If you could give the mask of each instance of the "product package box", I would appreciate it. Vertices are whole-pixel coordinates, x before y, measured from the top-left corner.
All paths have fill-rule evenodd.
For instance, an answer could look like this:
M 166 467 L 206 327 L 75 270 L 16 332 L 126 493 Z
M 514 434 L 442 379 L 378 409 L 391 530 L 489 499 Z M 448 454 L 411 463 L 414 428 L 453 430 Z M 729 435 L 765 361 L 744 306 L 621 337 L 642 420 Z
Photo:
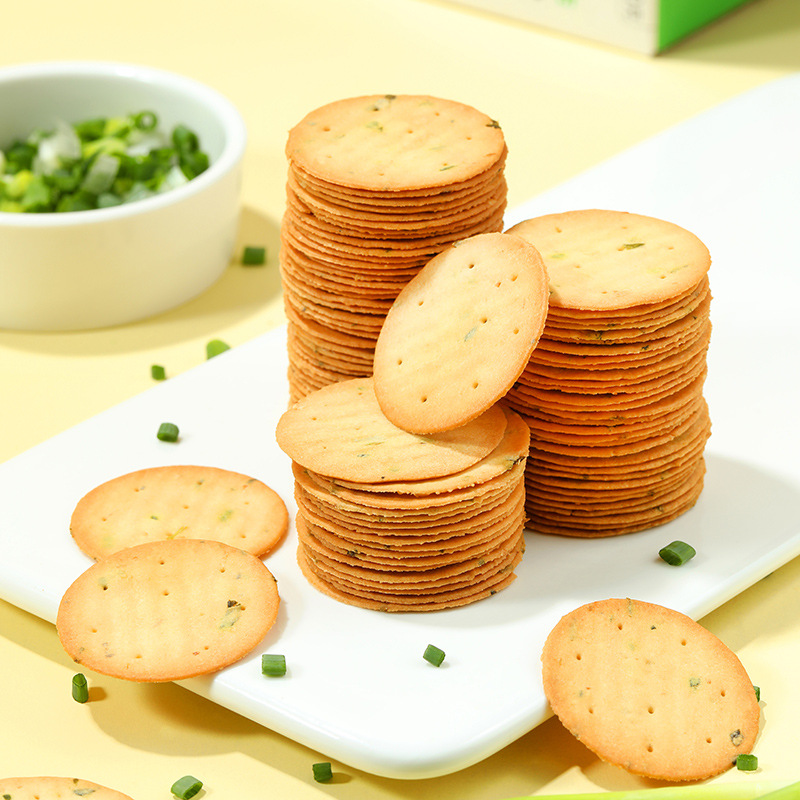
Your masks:
M 656 55 L 723 15 L 751 0 L 457 0 L 463 4 L 563 32 L 648 55 Z

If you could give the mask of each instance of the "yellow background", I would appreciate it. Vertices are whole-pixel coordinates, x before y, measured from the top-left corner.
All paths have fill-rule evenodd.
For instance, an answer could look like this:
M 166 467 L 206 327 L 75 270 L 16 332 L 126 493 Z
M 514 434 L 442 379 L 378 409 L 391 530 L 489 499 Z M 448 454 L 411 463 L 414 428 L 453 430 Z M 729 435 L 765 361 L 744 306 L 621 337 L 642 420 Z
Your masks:
M 0 460 L 5 460 L 151 385 L 149 364 L 162 362 L 172 376 L 203 362 L 205 341 L 216 336 L 236 346 L 283 322 L 277 267 L 278 228 L 284 202 L 284 147 L 287 130 L 311 109 L 337 98 L 370 93 L 426 93 L 467 102 L 500 121 L 510 149 L 507 167 L 510 205 L 518 204 L 659 131 L 738 94 L 800 69 L 800 4 L 795 0 L 755 0 L 657 58 L 643 57 L 435 0 L 141 0 L 133 4 L 84 0 L 35 0 L 4 4 L 0 22 L 0 66 L 39 60 L 87 58 L 138 62 L 189 75 L 219 90 L 239 106 L 248 128 L 240 244 L 267 244 L 270 259 L 266 269 L 245 269 L 232 263 L 215 287 L 183 307 L 146 321 L 107 330 L 59 334 L 0 332 Z M 169 799 L 171 782 L 188 772 L 204 780 L 207 798 L 319 798 L 330 795 L 347 800 L 451 798 L 493 800 L 525 794 L 611 790 L 651 785 L 600 763 L 552 719 L 485 761 L 452 776 L 412 782 L 378 778 L 335 762 L 333 783 L 315 784 L 310 764 L 327 758 L 172 685 L 137 685 L 101 678 L 93 679 L 92 702 L 80 706 L 69 696 L 73 666 L 59 645 L 53 626 L 0 601 L 0 775 L 69 774 L 109 785 L 139 800 Z M 728 773 L 718 780 L 800 779 L 797 757 L 797 719 L 800 714 L 800 558 L 769 576 L 701 621 L 736 651 L 762 687 L 766 722 L 756 748 L 761 767 L 758 775 Z

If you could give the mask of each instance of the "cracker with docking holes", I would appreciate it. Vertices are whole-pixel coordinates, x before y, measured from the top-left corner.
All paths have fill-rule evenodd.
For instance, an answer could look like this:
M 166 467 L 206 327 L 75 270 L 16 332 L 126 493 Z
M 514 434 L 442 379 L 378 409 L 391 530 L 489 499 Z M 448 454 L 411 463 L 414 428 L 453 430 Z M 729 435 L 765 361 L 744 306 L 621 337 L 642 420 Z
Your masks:
M 73 800 L 77 797 L 84 797 L 91 796 L 92 800 L 132 800 L 129 796 L 120 792 L 90 781 L 68 777 L 42 776 L 0 778 L 0 797 L 9 800 Z
M 542 654 L 543 687 L 550 706 L 566 728 L 599 757 L 634 774 L 669 781 L 703 780 L 727 770 L 739 754 L 750 753 L 759 730 L 760 710 L 753 685 L 738 657 L 716 636 L 684 614 L 665 607 L 636 600 L 615 598 L 585 604 L 564 616 L 549 633 Z
M 452 474 L 468 467 L 486 457 L 502 440 L 507 424 L 502 408 L 493 407 L 457 430 L 426 436 L 412 434 L 394 425 L 385 417 L 377 403 L 372 378 L 359 378 L 331 384 L 298 401 L 281 416 L 276 429 L 276 441 L 283 451 L 299 464 L 318 473 L 348 480 L 367 482 L 418 480 Z
M 124 549 L 94 563 L 69 586 L 59 604 L 56 626 L 63 647 L 74 661 L 102 674 L 142 682 L 172 681 L 214 672 L 241 659 L 260 642 L 276 621 L 280 602 L 276 580 L 261 560 L 249 553 L 221 542 L 193 539 L 178 539 L 143 544 Z
M 141 469 L 112 479 L 93 489 L 79 501 L 71 517 L 70 531 L 78 546 L 92 558 L 100 559 L 124 548 L 151 541 L 189 538 L 221 541 L 259 556 L 267 554 L 282 540 L 288 528 L 288 511 L 281 497 L 263 482 L 243 474 L 213 467 L 188 465 L 176 465 Z
M 487 233 L 459 241 L 429 261 L 399 294 L 386 318 L 376 344 L 374 364 L 375 395 L 386 417 L 401 428 L 418 434 L 453 430 L 476 417 L 503 397 L 521 374 L 544 328 L 548 306 L 548 278 L 538 249 L 520 237 L 499 233 Z
M 557 319 L 559 308 L 599 311 L 624 309 L 671 300 L 690 290 L 706 277 L 710 264 L 710 254 L 703 242 L 694 234 L 671 222 L 643 215 L 604 209 L 583 209 L 529 219 L 512 226 L 507 232 L 521 236 L 535 245 L 547 264 L 551 294 L 550 301 Z
M 346 187 L 383 192 L 433 193 L 436 187 L 475 179 L 498 162 L 505 150 L 505 141 L 499 126 L 486 115 L 469 106 L 452 100 L 422 95 L 375 95 L 338 100 L 310 112 L 290 132 L 286 147 L 287 157 L 298 172 L 332 184 L 331 190 Z

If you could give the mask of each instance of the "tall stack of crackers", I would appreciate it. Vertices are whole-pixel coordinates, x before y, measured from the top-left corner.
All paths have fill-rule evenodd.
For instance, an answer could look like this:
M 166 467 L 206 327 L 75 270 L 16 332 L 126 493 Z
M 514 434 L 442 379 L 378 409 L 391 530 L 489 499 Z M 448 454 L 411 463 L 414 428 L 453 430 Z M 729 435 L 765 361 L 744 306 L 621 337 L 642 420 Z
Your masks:
M 288 341 L 290 398 L 294 400 L 335 381 L 371 375 L 374 347 L 385 316 L 398 293 L 429 259 L 455 241 L 481 233 L 502 230 L 507 191 L 504 170 L 507 149 L 499 124 L 483 113 L 459 102 L 418 95 L 376 95 L 339 100 L 311 112 L 290 131 L 286 148 L 288 162 L 287 203 L 282 223 L 280 260 Z
M 703 396 L 710 332 L 709 251 L 690 231 L 660 219 L 622 212 L 591 209 L 542 216 L 519 223 L 507 231 L 529 240 L 542 253 L 551 286 L 546 327 L 523 373 L 505 398 L 530 424 L 531 445 L 526 474 L 528 525 L 538 532 L 589 537 L 617 535 L 653 527 L 678 517 L 695 504 L 702 490 L 705 467 L 703 451 L 710 432 L 709 410 Z

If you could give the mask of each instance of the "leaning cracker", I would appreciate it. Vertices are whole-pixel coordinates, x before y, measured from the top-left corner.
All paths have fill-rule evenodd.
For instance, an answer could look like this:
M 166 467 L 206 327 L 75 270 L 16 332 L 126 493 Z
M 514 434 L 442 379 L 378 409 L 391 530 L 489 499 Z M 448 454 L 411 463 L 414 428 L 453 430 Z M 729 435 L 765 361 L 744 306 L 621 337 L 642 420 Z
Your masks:
M 261 481 L 240 473 L 207 466 L 177 465 L 142 469 L 112 479 L 90 491 L 78 503 L 71 517 L 70 531 L 78 546 L 93 559 L 103 558 L 121 549 L 150 541 L 190 538 L 220 541 L 262 557 L 276 546 L 288 530 L 288 512 L 284 502 L 276 492 Z
M 505 395 L 523 371 L 544 328 L 548 306 L 548 278 L 538 249 L 520 237 L 501 233 L 486 233 L 459 241 L 429 261 L 399 294 L 387 315 L 375 346 L 374 383 L 377 400 L 386 417 L 398 426 L 413 433 L 441 432 L 458 427 L 476 417 Z
M 220 542 L 185 539 L 147 543 L 122 550 L 92 565 L 72 583 L 61 599 L 55 624 L 64 649 L 77 662 L 101 674 L 137 681 L 171 681 L 213 672 L 233 663 L 252 651 L 276 621 L 280 601 L 275 578 L 258 557 Z
M 629 599 L 610 599 L 581 606 L 564 616 L 548 635 L 542 654 L 544 690 L 550 705 L 567 729 L 604 760 L 644 777 L 673 781 L 703 780 L 730 768 L 737 755 L 751 751 L 758 732 L 760 711 L 753 685 L 737 656 L 719 639 L 689 617 L 663 606 Z
M 73 800 L 77 797 L 90 797 L 94 800 L 132 800 L 128 795 L 90 781 L 68 777 L 38 776 L 0 778 L 0 797 L 10 800 Z
M 458 472 L 485 458 L 501 441 L 507 425 L 505 414 L 499 406 L 490 408 L 477 418 L 457 430 L 426 436 L 412 434 L 396 426 L 385 417 L 377 402 L 372 378 L 358 378 L 331 384 L 303 398 L 282 415 L 276 429 L 276 442 L 291 459 L 310 470 L 329 477 L 371 483 L 428 479 Z

